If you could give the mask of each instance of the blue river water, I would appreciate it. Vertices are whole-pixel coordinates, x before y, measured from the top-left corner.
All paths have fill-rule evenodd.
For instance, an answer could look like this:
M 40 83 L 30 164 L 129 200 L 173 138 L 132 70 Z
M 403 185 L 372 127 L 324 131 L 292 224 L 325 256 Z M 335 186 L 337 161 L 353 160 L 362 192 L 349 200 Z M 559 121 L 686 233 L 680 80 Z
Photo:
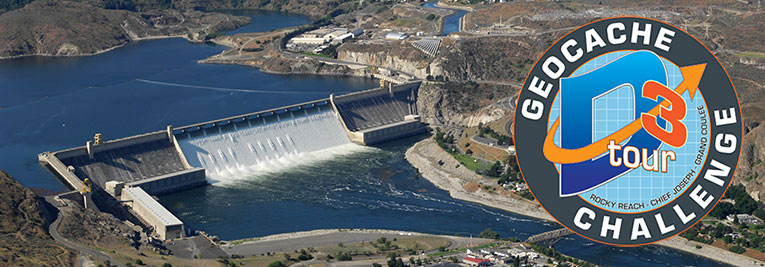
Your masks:
M 0 61 L 0 158 L 0 169 L 7 171 L 27 186 L 62 192 L 66 187 L 36 161 L 36 153 L 82 145 L 98 131 L 110 139 L 163 129 L 167 125 L 182 125 L 325 97 L 331 93 L 340 93 L 376 87 L 376 81 L 362 78 L 265 74 L 254 68 L 224 65 L 200 65 L 195 61 L 223 51 L 224 47 L 189 43 L 181 39 L 165 39 L 134 43 L 101 55 L 71 58 L 53 58 L 31 57 Z M 294 168 L 287 172 L 266 174 L 232 184 L 201 187 L 160 197 L 160 201 L 190 227 L 209 232 L 227 240 L 295 231 L 329 228 L 382 228 L 442 234 L 476 235 L 486 228 L 492 228 L 505 237 L 523 238 L 559 227 L 553 224 L 451 198 L 448 193 L 435 187 L 425 179 L 416 177 L 413 167 L 403 157 L 405 149 L 422 138 L 421 136 L 391 142 L 326 161 Z M 721 264 L 697 256 L 659 247 L 617 248 L 590 242 L 578 237 L 568 237 L 555 245 L 560 252 L 601 264 L 613 266 L 717 266 Z M 306 17 L 269 13 L 270 19 L 258 21 L 257 29 L 267 30 L 285 26 L 282 20 L 298 20 Z M 271 94 L 261 90 L 293 93 Z M 204 89 L 197 86 L 215 87 L 220 89 Z
M 311 21 L 310 17 L 296 14 L 291 14 L 282 12 L 265 10 L 226 10 L 221 12 L 223 12 L 235 15 L 248 16 L 251 18 L 251 23 L 226 33 L 230 35 L 240 33 L 257 32 L 261 32 L 288 27 L 296 26 L 310 23 Z
M 454 13 L 444 18 L 443 31 L 442 35 L 446 36 L 453 32 L 460 32 L 460 19 L 466 15 L 468 11 L 457 9 L 451 9 Z M 435 2 L 430 2 L 422 5 L 425 7 L 434 8 L 440 8 L 435 6 Z

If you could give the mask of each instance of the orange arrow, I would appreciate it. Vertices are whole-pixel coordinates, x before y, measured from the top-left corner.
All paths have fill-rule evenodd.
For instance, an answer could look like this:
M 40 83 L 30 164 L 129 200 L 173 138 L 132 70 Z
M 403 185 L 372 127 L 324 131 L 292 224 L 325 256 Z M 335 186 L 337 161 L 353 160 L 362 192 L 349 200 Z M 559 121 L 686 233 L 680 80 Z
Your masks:
M 702 64 L 692 65 L 683 67 L 679 67 L 681 72 L 684 80 L 676 87 L 675 91 L 682 95 L 687 88 L 688 92 L 692 101 L 696 92 L 706 66 L 706 62 Z
M 592 159 L 606 152 L 609 141 L 613 139 L 615 143 L 620 143 L 636 133 L 643 128 L 642 122 L 639 118 L 619 130 L 604 138 L 584 147 L 576 149 L 567 149 L 558 147 L 554 142 L 554 136 L 560 124 L 559 117 L 553 124 L 548 133 L 543 146 L 543 152 L 546 158 L 554 163 L 569 164 L 581 162 Z M 687 89 L 692 100 L 697 89 L 706 66 L 706 63 L 694 65 L 679 68 L 684 80 L 673 90 L 682 95 Z M 659 114 L 660 107 L 669 107 L 669 101 L 665 100 L 646 113 L 656 116 L 660 115 Z

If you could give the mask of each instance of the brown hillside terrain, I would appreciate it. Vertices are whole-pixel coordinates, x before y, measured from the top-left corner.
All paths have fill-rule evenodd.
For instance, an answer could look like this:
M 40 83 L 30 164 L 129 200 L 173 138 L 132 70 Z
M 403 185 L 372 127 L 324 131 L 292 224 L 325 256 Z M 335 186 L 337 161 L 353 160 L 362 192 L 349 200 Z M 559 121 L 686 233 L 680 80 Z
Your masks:
M 0 14 L 0 57 L 10 57 L 28 55 L 73 56 L 94 54 L 133 41 L 152 37 L 185 36 L 189 33 L 197 35 L 201 32 L 205 34 L 238 27 L 249 22 L 249 18 L 215 13 L 206 13 L 195 11 L 156 10 L 142 13 L 138 13 L 122 10 L 105 10 L 86 3 L 63 1 L 36 1 L 23 8 Z
M 47 233 L 44 227 L 45 220 L 42 214 L 40 201 L 31 191 L 25 188 L 5 172 L 0 171 L 0 265 L 5 266 L 69 266 L 73 264 L 77 253 L 56 243 Z

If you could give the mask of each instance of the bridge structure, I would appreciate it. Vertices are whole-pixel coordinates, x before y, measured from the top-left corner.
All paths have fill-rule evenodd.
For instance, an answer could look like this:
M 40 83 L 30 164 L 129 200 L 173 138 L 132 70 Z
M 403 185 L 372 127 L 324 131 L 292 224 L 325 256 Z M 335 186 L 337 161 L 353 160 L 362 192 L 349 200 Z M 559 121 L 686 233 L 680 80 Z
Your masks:
M 551 245 L 555 243 L 564 237 L 573 234 L 573 232 L 567 228 L 562 228 L 550 231 L 541 233 L 530 237 L 525 241 L 531 243 L 548 243 Z

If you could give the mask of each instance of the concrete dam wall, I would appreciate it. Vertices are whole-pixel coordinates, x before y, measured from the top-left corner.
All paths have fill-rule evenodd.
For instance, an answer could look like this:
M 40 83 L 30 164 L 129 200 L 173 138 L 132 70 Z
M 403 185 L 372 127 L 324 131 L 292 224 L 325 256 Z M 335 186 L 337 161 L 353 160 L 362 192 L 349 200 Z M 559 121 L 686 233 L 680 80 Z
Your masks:
M 420 82 L 404 84 L 369 90 L 330 98 L 345 127 L 352 142 L 368 145 L 387 141 L 424 132 L 427 130 L 422 124 L 417 113 L 416 98 Z
M 296 110 L 233 123 L 228 127 L 220 126 L 184 133 L 176 134 L 181 149 L 191 166 L 205 168 L 208 178 L 218 181 L 228 180 L 233 178 L 292 167 L 295 163 L 312 156 L 312 153 L 351 143 L 337 116 L 329 105 L 324 105 Z
M 154 195 L 168 193 L 206 184 L 210 181 L 227 181 L 290 168 L 303 163 L 331 157 L 367 145 L 378 143 L 427 131 L 417 115 L 416 98 L 420 82 L 378 88 L 291 105 L 179 127 L 168 126 L 165 130 L 103 142 L 99 140 L 88 141 L 86 145 L 56 152 L 44 152 L 38 155 L 39 160 L 65 181 L 82 196 L 83 203 L 88 207 L 92 191 L 104 191 L 116 199 L 126 201 L 125 205 L 162 239 L 183 237 L 185 229 L 173 215 L 147 194 Z

